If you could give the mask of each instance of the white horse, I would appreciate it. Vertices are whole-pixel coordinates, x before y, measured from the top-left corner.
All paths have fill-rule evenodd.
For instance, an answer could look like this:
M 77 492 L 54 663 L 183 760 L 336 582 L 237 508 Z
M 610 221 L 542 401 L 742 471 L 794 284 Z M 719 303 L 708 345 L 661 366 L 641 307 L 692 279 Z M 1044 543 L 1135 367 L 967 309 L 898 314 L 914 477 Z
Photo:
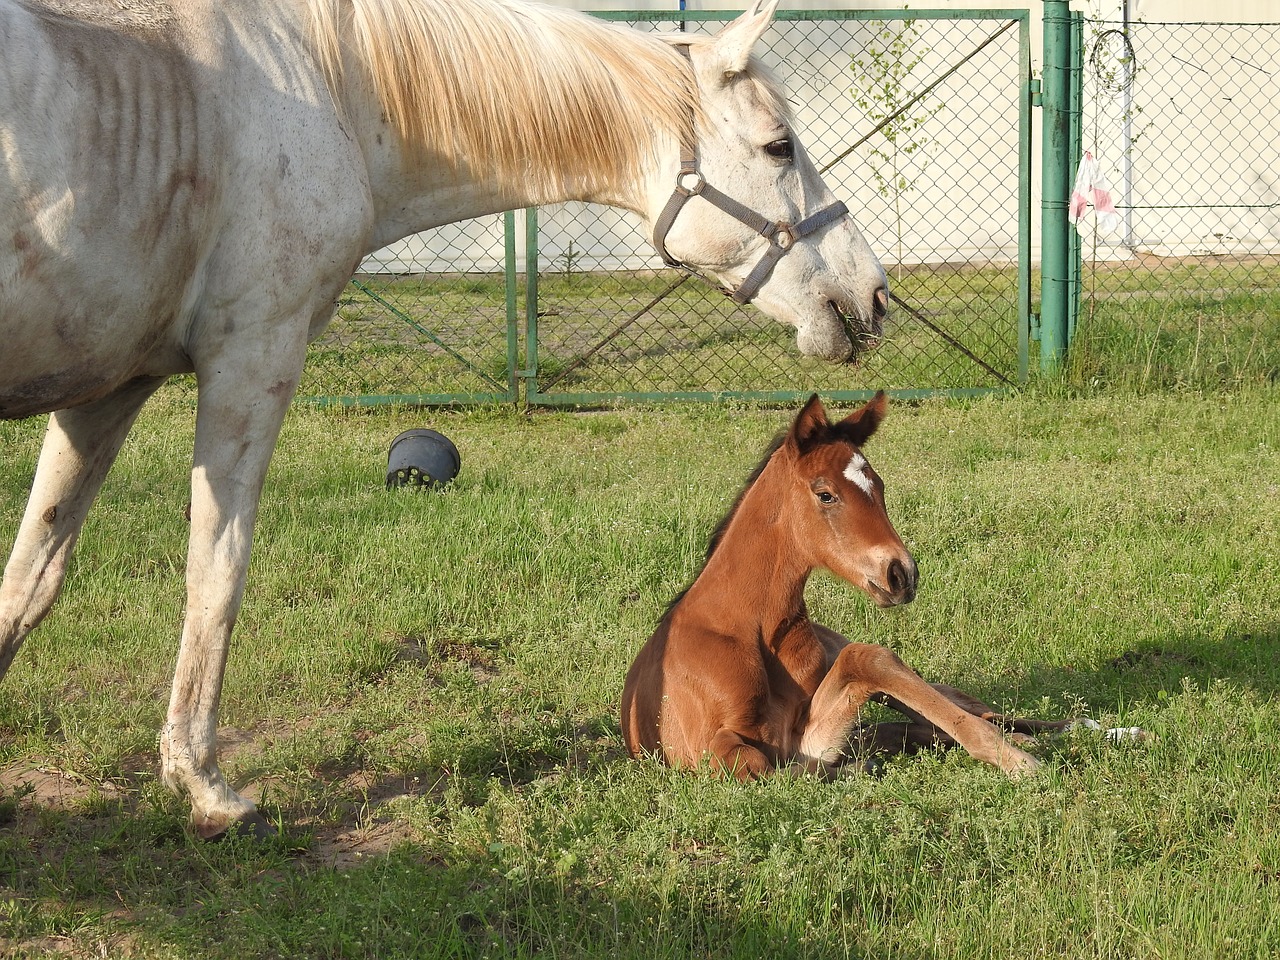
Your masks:
M 328 324 L 344 285 L 365 254 L 412 232 L 505 209 L 572 199 L 618 205 L 646 218 L 659 252 L 796 328 L 801 352 L 844 361 L 860 337 L 877 335 L 887 301 L 884 273 L 863 237 L 795 140 L 783 95 L 750 53 L 772 18 L 775 0 L 765 0 L 712 37 L 651 35 L 519 0 L 0 0 L 0 418 L 52 413 L 30 497 L 0 589 L 0 677 L 55 600 L 87 510 L 143 403 L 169 375 L 195 372 L 199 394 L 192 478 L 186 614 L 168 714 L 159 737 L 163 778 L 189 798 L 200 835 L 266 827 L 254 806 L 228 786 L 217 766 L 217 714 L 229 640 L 239 610 L 264 475 L 303 365 L 306 344 Z

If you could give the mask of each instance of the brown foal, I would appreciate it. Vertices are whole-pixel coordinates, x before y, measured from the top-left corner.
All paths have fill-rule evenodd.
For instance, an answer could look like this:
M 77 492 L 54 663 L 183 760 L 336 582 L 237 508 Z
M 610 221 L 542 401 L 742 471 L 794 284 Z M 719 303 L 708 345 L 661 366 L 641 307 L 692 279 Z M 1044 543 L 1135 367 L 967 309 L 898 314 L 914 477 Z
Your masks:
M 860 409 L 833 425 L 816 395 L 807 402 L 788 431 L 772 447 L 713 536 L 703 569 L 688 589 L 674 601 L 628 671 L 622 702 L 623 732 L 631 755 L 656 754 L 672 766 L 691 767 L 704 761 L 743 780 L 789 766 L 830 775 L 861 752 L 899 752 L 928 744 L 960 744 L 972 755 L 1014 776 L 1036 769 L 1039 762 L 1004 738 L 997 725 L 1021 734 L 1063 729 L 1070 723 L 1017 720 L 996 715 L 987 705 L 952 688 L 929 685 L 884 646 L 856 643 L 809 619 L 803 595 L 808 577 L 815 568 L 828 569 L 864 591 L 882 608 L 912 601 L 917 589 L 917 566 L 887 516 L 882 482 L 861 451 L 884 417 L 888 400 L 882 392 Z M 909 718 L 906 723 L 859 726 L 861 708 L 870 698 L 889 705 Z

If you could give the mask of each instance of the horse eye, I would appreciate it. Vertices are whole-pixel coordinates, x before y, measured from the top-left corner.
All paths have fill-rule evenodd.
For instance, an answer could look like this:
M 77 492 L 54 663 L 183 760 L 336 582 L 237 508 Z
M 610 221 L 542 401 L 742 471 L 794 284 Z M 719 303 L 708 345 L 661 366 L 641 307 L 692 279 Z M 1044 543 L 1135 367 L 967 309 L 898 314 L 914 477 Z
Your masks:
M 764 150 L 770 156 L 776 159 L 790 161 L 794 159 L 794 148 L 790 137 L 773 141 L 765 145 Z
M 831 504 L 836 502 L 836 496 L 830 492 L 825 490 L 818 493 L 818 498 L 821 503 L 826 504 Z

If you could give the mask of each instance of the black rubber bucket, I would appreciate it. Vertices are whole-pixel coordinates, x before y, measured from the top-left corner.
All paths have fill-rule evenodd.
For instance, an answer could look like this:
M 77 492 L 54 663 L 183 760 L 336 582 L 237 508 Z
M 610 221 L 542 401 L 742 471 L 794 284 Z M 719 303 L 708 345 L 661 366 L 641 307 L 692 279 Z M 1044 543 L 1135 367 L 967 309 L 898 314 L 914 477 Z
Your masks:
M 413 429 L 401 433 L 392 442 L 389 450 L 386 487 L 423 486 L 427 487 L 446 484 L 458 475 L 460 467 L 460 455 L 454 443 L 439 432 L 429 429 Z

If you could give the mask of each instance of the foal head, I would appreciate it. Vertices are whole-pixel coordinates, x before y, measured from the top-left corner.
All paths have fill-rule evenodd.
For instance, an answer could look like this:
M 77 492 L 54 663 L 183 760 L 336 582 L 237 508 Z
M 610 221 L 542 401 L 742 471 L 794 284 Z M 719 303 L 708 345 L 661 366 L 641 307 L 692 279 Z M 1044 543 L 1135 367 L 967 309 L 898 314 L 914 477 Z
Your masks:
M 883 483 L 861 451 L 883 419 L 888 397 L 881 391 L 868 403 L 841 421 L 831 423 L 817 394 L 803 407 L 768 466 L 780 474 L 782 497 L 780 517 L 789 531 L 796 551 L 811 568 L 824 567 L 861 589 L 878 605 L 884 607 L 911 602 L 917 590 L 917 566 L 887 516 Z

